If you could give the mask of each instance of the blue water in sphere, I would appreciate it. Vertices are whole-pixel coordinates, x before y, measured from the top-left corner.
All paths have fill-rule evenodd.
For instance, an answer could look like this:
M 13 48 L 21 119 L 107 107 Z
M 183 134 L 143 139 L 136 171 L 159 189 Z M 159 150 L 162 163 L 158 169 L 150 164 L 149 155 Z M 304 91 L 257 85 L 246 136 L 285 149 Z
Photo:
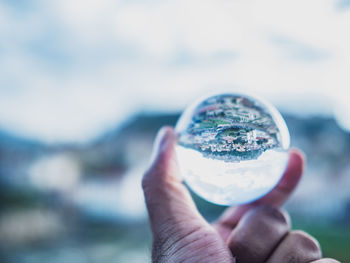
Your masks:
M 288 129 L 281 115 L 272 105 L 265 101 L 247 95 L 226 93 L 212 96 L 199 100 L 188 107 L 181 116 L 175 128 L 178 137 L 176 152 L 181 173 L 187 185 L 198 195 L 210 202 L 222 205 L 236 205 L 250 202 L 259 198 L 271 191 L 280 179 L 287 165 L 290 140 Z

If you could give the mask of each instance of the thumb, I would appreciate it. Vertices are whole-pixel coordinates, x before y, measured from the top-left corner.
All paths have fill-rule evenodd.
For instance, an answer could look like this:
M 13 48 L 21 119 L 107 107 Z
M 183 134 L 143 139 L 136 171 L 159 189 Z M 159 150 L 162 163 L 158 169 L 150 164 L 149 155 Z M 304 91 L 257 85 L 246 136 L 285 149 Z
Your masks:
M 164 127 L 159 131 L 155 141 L 152 157 L 152 164 L 143 177 L 142 184 L 152 230 L 155 235 L 166 232 L 170 229 L 173 231 L 180 232 L 192 225 L 188 222 L 204 223 L 205 221 L 199 213 L 187 189 L 182 183 L 175 154 L 175 148 L 176 136 L 172 128 L 168 127 Z

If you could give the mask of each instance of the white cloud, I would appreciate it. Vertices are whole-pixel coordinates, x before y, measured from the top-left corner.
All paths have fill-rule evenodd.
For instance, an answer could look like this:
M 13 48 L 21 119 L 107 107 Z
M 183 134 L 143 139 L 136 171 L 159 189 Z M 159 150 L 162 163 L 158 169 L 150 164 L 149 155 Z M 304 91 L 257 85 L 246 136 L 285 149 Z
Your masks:
M 145 51 L 155 55 L 171 56 L 179 49 L 187 49 L 191 52 L 197 55 L 205 55 L 224 50 L 233 50 L 244 46 L 246 37 L 246 27 L 249 21 L 243 14 L 250 5 L 240 1 L 231 2 L 225 1 L 202 0 L 190 1 L 181 0 L 179 1 L 167 1 L 152 5 L 144 3 L 131 4 L 119 11 L 115 19 L 115 28 L 117 36 L 122 37 L 129 41 L 134 42 L 141 46 Z
M 348 96 L 350 57 L 350 37 L 347 32 L 350 25 L 350 9 L 338 9 L 334 0 L 286 1 L 269 0 L 265 1 L 249 0 L 229 1 L 225 0 L 167 1 L 114 1 L 110 0 L 68 1 L 43 1 L 37 0 L 30 11 L 20 10 L 15 6 L 0 4 L 0 126 L 19 133 L 49 141 L 86 141 L 108 128 L 120 122 L 139 109 L 180 110 L 193 99 L 207 92 L 229 87 L 262 95 L 284 110 L 295 112 L 332 114 L 333 102 L 343 109 L 334 111 L 339 120 L 345 118 L 350 111 L 344 98 Z M 350 130 L 350 124 L 342 125 Z M 318 54 L 326 54 L 318 59 Z M 284 41 L 276 42 L 276 38 Z

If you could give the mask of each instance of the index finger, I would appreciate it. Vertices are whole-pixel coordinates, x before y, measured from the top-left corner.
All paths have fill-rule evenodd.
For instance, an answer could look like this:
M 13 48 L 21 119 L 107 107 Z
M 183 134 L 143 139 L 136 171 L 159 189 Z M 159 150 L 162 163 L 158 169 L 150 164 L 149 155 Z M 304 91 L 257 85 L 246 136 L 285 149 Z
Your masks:
M 253 207 L 260 205 L 268 205 L 272 206 L 277 207 L 281 206 L 288 198 L 295 188 L 300 180 L 303 172 L 305 160 L 304 154 L 300 150 L 296 149 L 291 149 L 289 155 L 289 159 L 287 167 L 281 179 L 275 188 L 269 193 L 263 197 L 251 203 L 227 209 L 218 221 L 213 225 L 221 232 L 228 228 L 231 231 L 235 227 L 239 220 L 244 214 L 248 210 Z

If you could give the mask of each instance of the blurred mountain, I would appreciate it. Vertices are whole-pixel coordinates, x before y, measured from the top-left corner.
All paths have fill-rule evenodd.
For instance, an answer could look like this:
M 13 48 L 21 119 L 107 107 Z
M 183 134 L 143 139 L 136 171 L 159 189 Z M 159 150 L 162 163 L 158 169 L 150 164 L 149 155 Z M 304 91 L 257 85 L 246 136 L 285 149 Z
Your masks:
M 0 129 L 0 150 L 18 149 L 19 151 L 26 152 L 30 152 L 32 153 L 37 151 L 45 148 L 45 145 L 39 141 L 23 138 L 21 136 L 17 136 L 6 131 Z
M 37 158 L 42 155 L 47 151 L 47 146 L 37 141 L 32 140 L 23 138 L 9 133 L 5 131 L 0 129 L 0 182 L 10 182 L 17 183 L 15 182 L 18 178 L 18 175 L 24 173 L 27 166 Z
M 85 145 L 74 144 L 48 145 L 14 136 L 0 130 L 0 182 L 5 182 L 30 189 L 37 189 L 49 193 L 53 191 L 59 195 L 65 196 L 66 191 L 71 189 L 77 192 L 81 203 L 93 202 L 94 198 L 98 198 L 108 186 L 115 185 L 119 192 L 125 193 L 138 191 L 140 177 L 150 157 L 154 136 L 160 127 L 166 125 L 174 125 L 180 114 L 163 114 L 141 113 L 136 115 L 123 125 L 110 130 L 95 140 Z M 340 129 L 333 119 L 324 117 L 300 118 L 294 116 L 284 115 L 285 119 L 290 130 L 292 146 L 302 149 L 306 153 L 308 163 L 304 178 L 295 195 L 288 204 L 290 209 L 296 213 L 316 216 L 340 218 L 346 217 L 350 214 L 349 210 L 350 196 L 348 189 L 350 185 L 350 134 Z M 140 198 L 135 207 L 141 207 L 143 202 Z M 86 194 L 86 189 L 90 189 L 88 198 L 79 192 Z M 320 199 L 321 194 L 327 192 L 327 198 Z M 123 182 L 125 177 L 135 178 L 127 182 Z M 95 205 L 100 207 L 109 197 L 105 196 L 106 200 Z M 95 194 L 91 194 L 91 189 L 95 189 Z
M 146 114 L 141 113 L 136 115 L 127 122 L 122 125 L 108 131 L 89 144 L 79 149 L 79 154 L 84 165 L 90 172 L 94 172 L 100 174 L 107 174 L 112 171 L 119 173 L 123 173 L 129 168 L 137 165 L 145 161 L 149 158 L 150 150 L 152 146 L 154 137 L 158 129 L 165 125 L 175 125 L 177 119 L 180 114 Z

